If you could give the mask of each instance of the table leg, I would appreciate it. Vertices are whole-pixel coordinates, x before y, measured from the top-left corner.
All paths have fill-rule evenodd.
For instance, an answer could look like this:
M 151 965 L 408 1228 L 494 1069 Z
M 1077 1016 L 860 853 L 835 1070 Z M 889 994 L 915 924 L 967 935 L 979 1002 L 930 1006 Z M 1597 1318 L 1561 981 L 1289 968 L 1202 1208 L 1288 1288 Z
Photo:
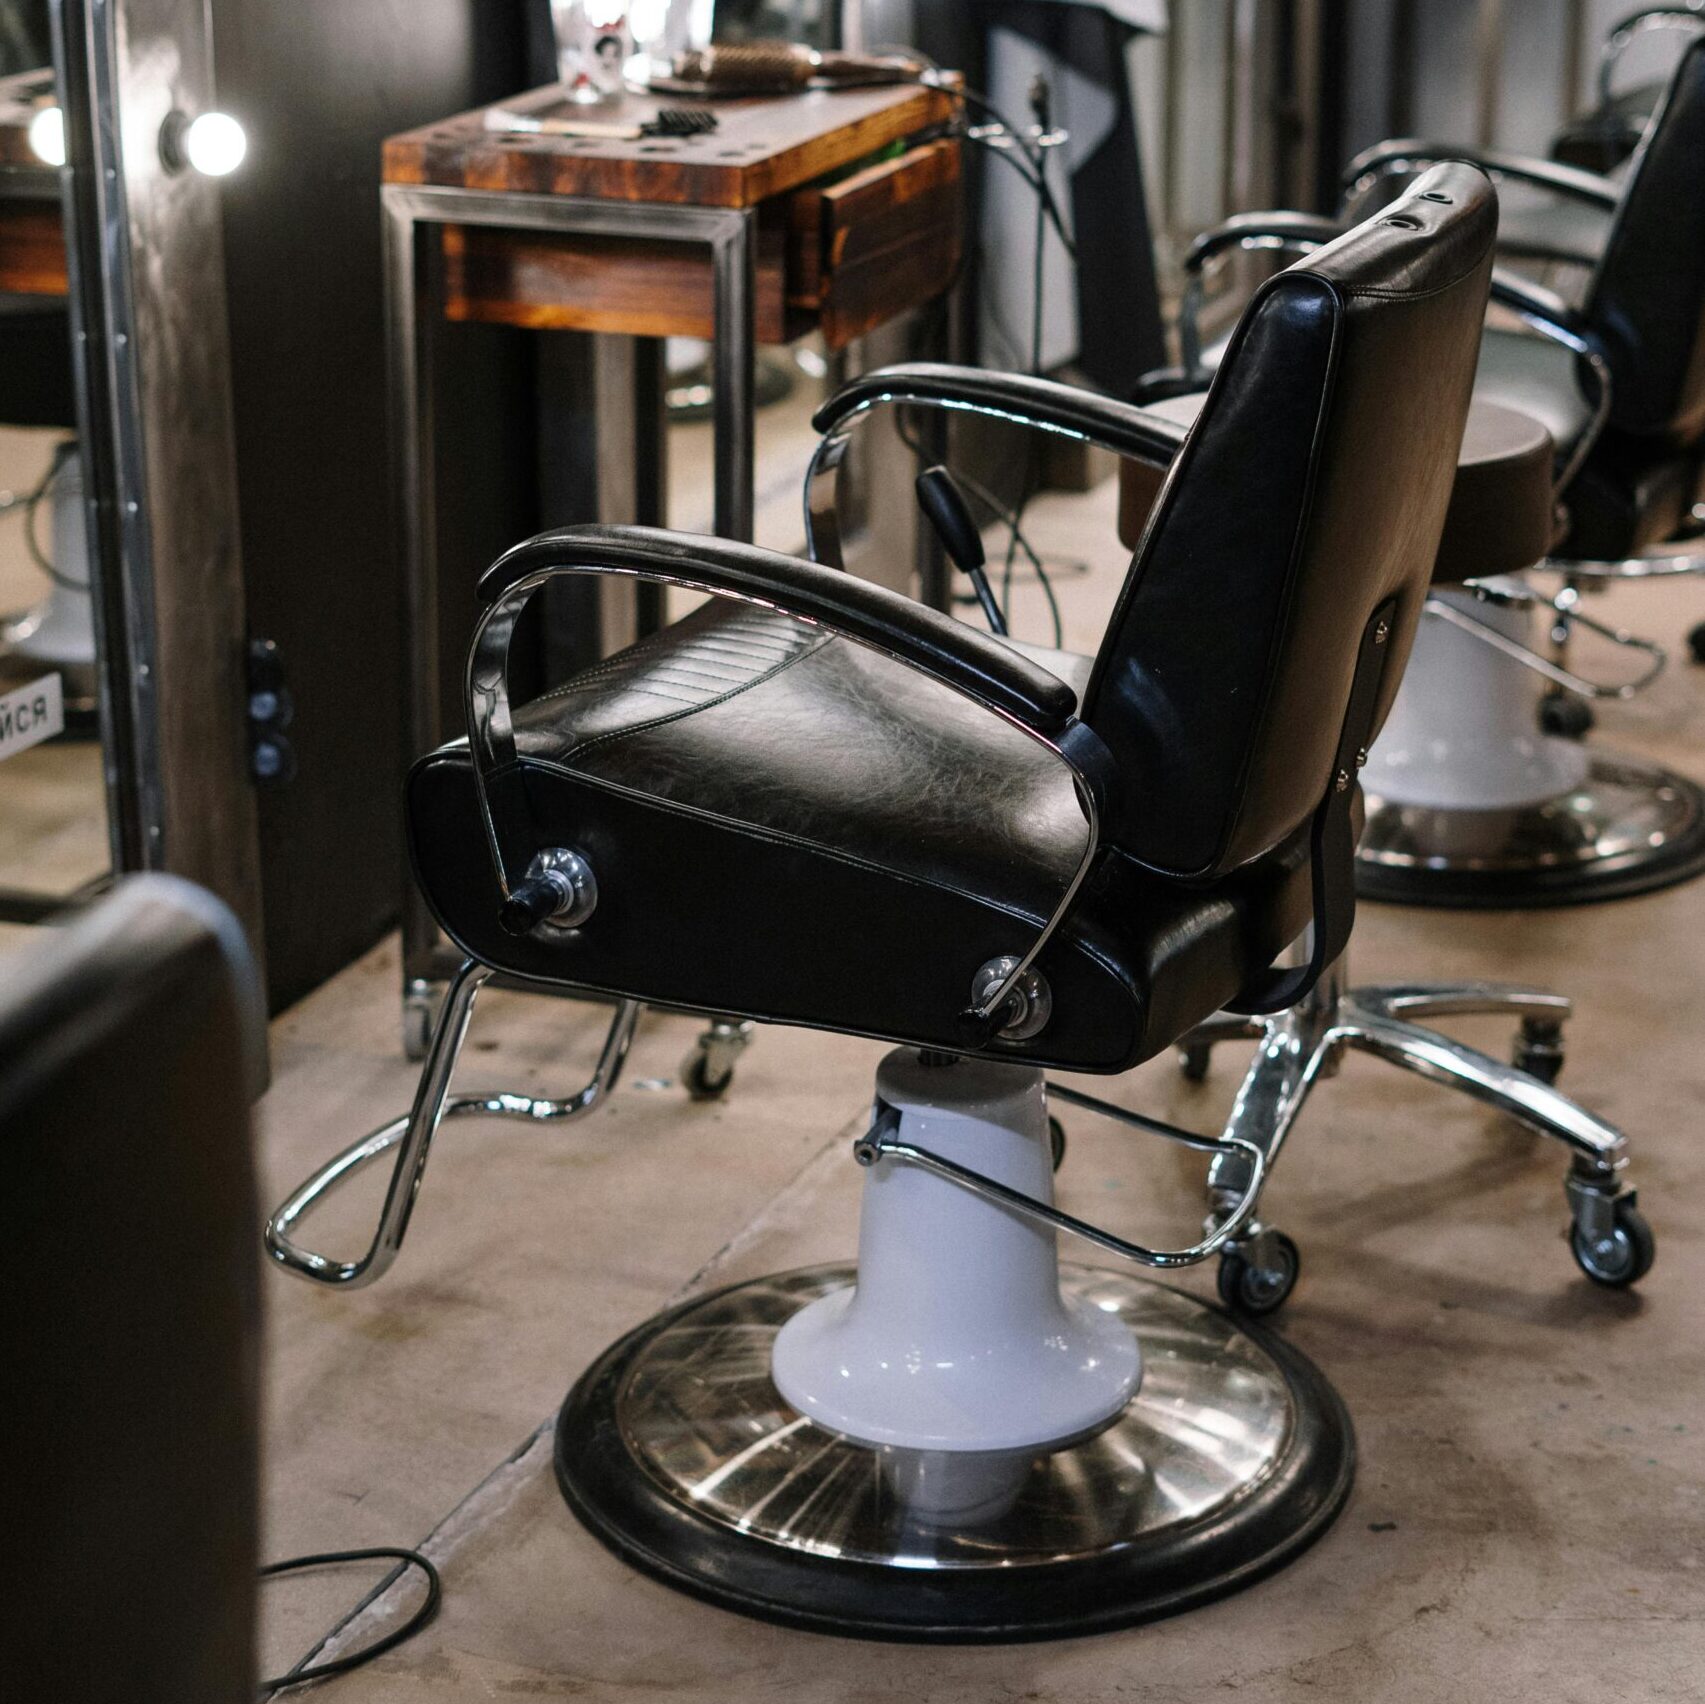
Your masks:
M 392 487 L 394 520 L 404 582 L 406 698 L 405 740 L 408 757 L 433 748 L 442 737 L 440 627 L 435 531 L 435 407 L 431 353 L 431 327 L 424 298 L 433 298 L 436 269 L 420 255 L 423 237 L 437 234 L 437 225 L 419 221 L 402 201 L 384 192 L 382 223 Z M 417 886 L 405 870 L 402 899 L 403 1018 L 405 1047 L 412 1058 L 422 1056 L 443 987 L 434 967 L 439 934 Z
M 754 330 L 757 217 L 754 209 L 731 210 L 712 242 L 714 308 L 713 312 L 715 480 L 714 529 L 719 536 L 750 542 L 753 531 L 754 447 Z

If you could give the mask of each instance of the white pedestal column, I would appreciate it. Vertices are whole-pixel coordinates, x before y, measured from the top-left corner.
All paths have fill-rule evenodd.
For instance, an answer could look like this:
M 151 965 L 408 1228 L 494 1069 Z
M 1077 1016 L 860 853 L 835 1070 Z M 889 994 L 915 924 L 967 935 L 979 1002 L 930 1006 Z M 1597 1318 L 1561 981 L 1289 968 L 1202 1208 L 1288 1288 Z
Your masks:
M 1142 1360 L 1131 1329 L 1109 1313 L 1061 1296 L 1053 1231 L 899 1159 L 882 1159 L 867 1171 L 862 1209 L 857 1283 L 805 1307 L 779 1331 L 771 1364 L 775 1384 L 788 1403 L 816 1422 L 864 1444 L 930 1452 L 1038 1452 L 1086 1435 L 1120 1412 L 1138 1388 Z M 899 1112 L 901 1138 L 979 1171 L 1046 1203 L 1052 1201 L 1052 1166 L 1043 1081 L 1039 1070 L 972 1059 L 934 1067 L 902 1048 L 887 1055 L 877 1073 L 877 1098 Z
M 1394 706 L 1362 772 L 1363 787 L 1383 803 L 1443 810 L 1489 810 L 1535 805 L 1576 789 L 1587 777 L 1590 756 L 1579 742 L 1541 733 L 1538 723 L 1539 675 L 1442 618 L 1425 614 Z M 1530 642 L 1534 610 L 1479 601 L 1466 592 L 1437 593 L 1478 620 L 1523 643 Z

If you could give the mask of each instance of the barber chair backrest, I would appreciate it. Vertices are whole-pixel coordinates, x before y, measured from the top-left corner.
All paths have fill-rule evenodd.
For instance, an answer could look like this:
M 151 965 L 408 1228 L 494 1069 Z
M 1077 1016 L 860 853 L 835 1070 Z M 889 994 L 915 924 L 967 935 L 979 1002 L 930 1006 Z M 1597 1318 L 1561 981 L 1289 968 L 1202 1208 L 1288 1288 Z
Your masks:
M 1443 525 L 1476 366 L 1496 225 L 1496 195 L 1480 171 L 1455 163 L 1433 168 L 1376 216 L 1262 285 L 1242 317 L 1198 419 L 1166 482 L 1130 570 L 1085 696 L 1083 715 L 1111 748 L 1141 807 L 1113 811 L 1109 837 L 1138 862 L 1180 878 L 1217 878 L 1279 844 L 1307 820 L 1327 794 L 1364 633 L 1377 610 L 1394 600 L 1373 725 L 1384 719 L 1413 636 Z
M 1692 40 L 1678 64 L 1631 166 L 1629 178 L 1583 306 L 1585 317 L 1605 347 L 1612 377 L 1610 425 L 1625 433 L 1690 443 L 1705 435 L 1705 37 Z
M 0 1695 L 13 1704 L 247 1704 L 254 1696 L 259 1263 L 248 1109 L 258 1084 L 259 994 L 235 918 L 207 894 L 171 877 L 132 878 L 78 920 L 6 956 L 0 978 L 0 1378 L 0 1528 L 13 1563 L 0 1607 Z

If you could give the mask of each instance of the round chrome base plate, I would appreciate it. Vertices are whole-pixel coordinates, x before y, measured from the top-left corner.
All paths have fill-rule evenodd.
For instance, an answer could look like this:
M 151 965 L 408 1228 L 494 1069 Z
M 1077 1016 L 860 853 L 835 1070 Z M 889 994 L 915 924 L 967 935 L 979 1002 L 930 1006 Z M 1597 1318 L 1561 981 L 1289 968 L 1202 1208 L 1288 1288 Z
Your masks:
M 1673 772 L 1640 759 L 1594 751 L 1582 785 L 1538 804 L 1495 810 L 1443 809 L 1402 805 L 1368 796 L 1366 822 L 1357 853 L 1357 885 L 1360 896 L 1374 901 L 1459 908 L 1527 908 L 1586 903 L 1628 896 L 1679 883 L 1705 871 L 1705 790 Z
M 1300 1552 L 1331 1523 L 1352 1485 L 1355 1443 L 1343 1404 L 1318 1370 L 1287 1343 L 1180 1292 L 1112 1272 L 1065 1268 L 1065 1288 L 1126 1319 L 1145 1356 L 1142 1387 L 1121 1415 L 1098 1433 L 1046 1455 L 966 1455 L 869 1448 L 822 1429 L 787 1406 L 769 1380 L 774 1335 L 801 1306 L 853 1281 L 853 1268 L 837 1265 L 775 1275 L 713 1294 L 650 1320 L 609 1349 L 578 1382 L 561 1410 L 556 1437 L 557 1479 L 573 1511 L 615 1553 L 669 1584 L 732 1609 L 784 1623 L 857 1636 L 963 1642 L 1061 1637 L 1135 1623 L 1206 1602 L 1253 1582 Z

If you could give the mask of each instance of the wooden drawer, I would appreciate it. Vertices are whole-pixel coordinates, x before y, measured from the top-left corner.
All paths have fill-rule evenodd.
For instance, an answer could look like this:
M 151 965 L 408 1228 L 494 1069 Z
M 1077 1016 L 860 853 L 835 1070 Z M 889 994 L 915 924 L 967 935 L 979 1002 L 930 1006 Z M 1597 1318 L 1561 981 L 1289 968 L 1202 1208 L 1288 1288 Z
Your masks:
M 824 187 L 808 186 L 789 198 L 787 305 L 817 322 L 829 347 L 839 348 L 902 312 L 934 298 L 949 286 L 959 265 L 963 238 L 961 154 L 959 143 L 940 139 L 863 169 Z
M 61 213 L 57 200 L 0 200 L 0 293 L 62 297 L 69 293 Z
M 961 182 L 958 144 L 931 142 L 827 184 L 809 185 L 761 206 L 756 267 L 756 335 L 760 343 L 786 343 L 819 325 L 833 349 L 944 290 L 957 268 L 961 243 Z M 447 225 L 444 232 L 446 318 L 546 329 L 710 338 L 713 330 L 712 278 L 708 257 L 698 245 Z

